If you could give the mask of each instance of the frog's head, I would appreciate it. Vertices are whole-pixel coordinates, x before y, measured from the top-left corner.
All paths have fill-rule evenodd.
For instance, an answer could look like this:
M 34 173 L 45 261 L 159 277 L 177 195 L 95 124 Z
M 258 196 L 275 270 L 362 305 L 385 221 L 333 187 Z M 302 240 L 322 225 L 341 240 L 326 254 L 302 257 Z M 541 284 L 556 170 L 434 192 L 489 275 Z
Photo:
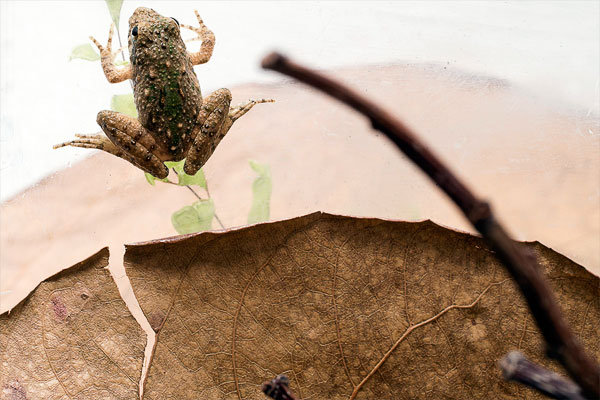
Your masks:
M 173 18 L 162 16 L 152 9 L 148 8 L 138 7 L 129 20 L 129 31 L 128 40 L 132 63 L 135 64 L 136 57 L 139 55 L 141 49 L 155 49 L 150 53 L 156 53 L 162 46 L 163 52 L 170 43 L 179 42 L 183 43 L 180 34 L 179 23 Z

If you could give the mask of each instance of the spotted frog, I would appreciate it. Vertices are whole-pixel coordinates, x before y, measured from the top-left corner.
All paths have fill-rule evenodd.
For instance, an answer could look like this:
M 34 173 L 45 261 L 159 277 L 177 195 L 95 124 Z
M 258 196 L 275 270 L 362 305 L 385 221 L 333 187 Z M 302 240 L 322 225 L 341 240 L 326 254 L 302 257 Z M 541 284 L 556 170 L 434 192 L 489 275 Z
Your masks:
M 76 135 L 77 139 L 59 144 L 53 148 L 69 146 L 103 150 L 126 160 L 141 169 L 159 178 L 165 178 L 169 172 L 164 161 L 179 161 L 185 158 L 184 171 L 193 176 L 205 163 L 236 120 L 250 110 L 255 104 L 274 101 L 265 99 L 249 101 L 237 107 L 230 107 L 232 97 L 228 89 L 219 89 L 203 99 L 198 81 L 192 66 L 208 62 L 212 55 L 215 42 L 214 33 L 206 27 L 196 10 L 199 28 L 181 24 L 181 27 L 195 31 L 202 42 L 198 52 L 188 53 L 180 34 L 180 24 L 174 19 L 162 16 L 150 8 L 137 8 L 129 20 L 128 46 L 130 55 L 130 63 L 120 68 L 113 63 L 118 52 L 113 53 L 111 46 L 114 28 L 111 24 L 106 48 L 91 36 L 90 38 L 100 50 L 102 68 L 109 83 L 117 83 L 131 78 L 136 106 L 139 115 L 137 119 L 115 111 L 99 111 L 97 121 L 105 134 Z

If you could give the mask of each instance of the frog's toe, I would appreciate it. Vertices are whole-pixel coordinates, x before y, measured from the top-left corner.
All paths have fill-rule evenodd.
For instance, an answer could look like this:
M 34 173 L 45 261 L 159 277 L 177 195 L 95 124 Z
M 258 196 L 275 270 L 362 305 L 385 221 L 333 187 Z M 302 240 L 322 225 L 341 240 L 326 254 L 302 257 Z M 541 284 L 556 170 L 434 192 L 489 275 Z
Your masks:
M 116 119 L 119 119 L 119 113 L 112 111 L 106 110 L 102 110 L 104 111 L 100 111 L 97 115 L 96 121 L 100 126 L 103 130 L 109 125 L 111 121 L 116 121 Z

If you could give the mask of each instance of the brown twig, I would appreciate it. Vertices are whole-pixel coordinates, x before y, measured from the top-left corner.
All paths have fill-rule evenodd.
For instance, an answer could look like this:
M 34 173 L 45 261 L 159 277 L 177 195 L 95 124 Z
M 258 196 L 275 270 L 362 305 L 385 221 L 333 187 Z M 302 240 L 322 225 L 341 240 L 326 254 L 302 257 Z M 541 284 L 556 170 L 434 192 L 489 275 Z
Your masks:
M 564 318 L 553 293 L 539 268 L 534 254 L 521 245 L 512 240 L 494 217 L 488 204 L 476 198 L 472 192 L 398 119 L 358 93 L 319 73 L 298 64 L 277 53 L 272 53 L 263 59 L 262 66 L 289 76 L 320 90 L 346 104 L 369 118 L 374 128 L 380 131 L 396 144 L 401 151 L 416 164 L 453 200 L 488 243 L 516 281 L 527 302 L 547 345 L 547 354 L 562 363 L 575 382 L 582 388 L 585 395 L 594 398 L 600 397 L 600 368 L 594 359 L 586 353 Z
M 296 400 L 296 398 L 289 388 L 289 379 L 284 375 L 278 375 L 273 379 L 264 383 L 263 384 L 261 389 L 264 394 L 276 400 Z
M 537 390 L 554 399 L 571 400 L 584 400 L 580 388 L 570 380 L 540 366 L 527 359 L 523 354 L 517 351 L 511 351 L 498 363 L 503 372 L 504 378 L 508 380 L 514 380 Z

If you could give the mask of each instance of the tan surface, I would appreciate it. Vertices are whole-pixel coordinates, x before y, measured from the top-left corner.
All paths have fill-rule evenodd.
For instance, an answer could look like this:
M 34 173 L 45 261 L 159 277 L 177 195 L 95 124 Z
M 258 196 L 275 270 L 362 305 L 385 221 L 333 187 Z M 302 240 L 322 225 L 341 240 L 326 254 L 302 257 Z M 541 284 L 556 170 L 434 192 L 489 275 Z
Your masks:
M 518 240 L 538 240 L 598 274 L 600 270 L 600 140 L 597 117 L 586 117 L 584 113 L 560 113 L 497 80 L 481 78 L 425 65 L 370 67 L 337 73 L 340 78 L 372 96 L 400 116 L 480 194 L 490 200 L 498 214 Z M 452 204 L 359 115 L 304 87 L 287 81 L 277 86 L 249 85 L 232 89 L 235 104 L 251 98 L 275 98 L 278 103 L 260 105 L 237 122 L 204 168 L 218 214 L 228 228 L 244 224 L 251 202 L 251 186 L 254 176 L 246 161 L 251 158 L 271 166 L 273 181 L 271 220 L 289 218 L 319 210 L 340 214 L 410 220 L 431 219 L 441 224 L 466 230 L 470 228 Z M 185 188 L 159 184 L 153 188 L 145 181 L 142 172 L 116 157 L 101 153 L 48 178 L 0 207 L 0 288 L 2 292 L 0 312 L 12 307 L 42 279 L 87 257 L 107 244 L 111 250 L 111 267 L 121 277 L 122 244 L 174 235 L 170 220 L 171 213 L 195 200 Z

